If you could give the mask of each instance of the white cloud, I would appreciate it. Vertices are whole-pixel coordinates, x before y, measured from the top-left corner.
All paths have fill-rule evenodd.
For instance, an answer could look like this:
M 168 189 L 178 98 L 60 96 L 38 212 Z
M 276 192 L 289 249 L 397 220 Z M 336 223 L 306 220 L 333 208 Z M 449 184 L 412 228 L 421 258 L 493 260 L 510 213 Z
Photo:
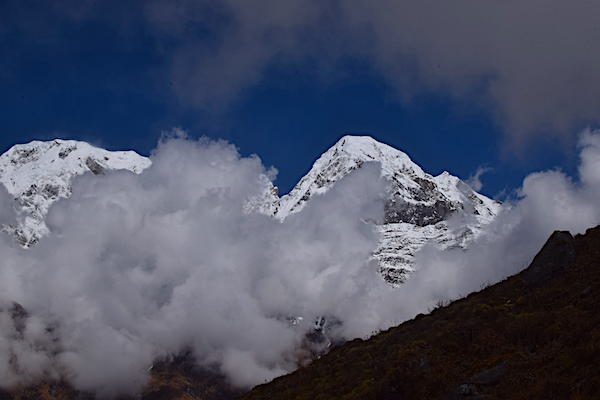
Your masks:
M 469 186 L 474 190 L 479 192 L 483 188 L 483 184 L 481 180 L 481 176 L 484 174 L 493 170 L 491 167 L 483 166 L 481 166 L 477 168 L 477 169 L 466 181 Z
M 579 178 L 576 182 L 559 170 L 534 173 L 525 178 L 519 192 L 519 198 L 511 203 L 486 230 L 485 234 L 473 243 L 468 251 L 457 250 L 440 252 L 433 248 L 426 248 L 417 255 L 419 268 L 405 288 L 414 298 L 415 308 L 408 312 L 407 317 L 426 305 L 432 306 L 439 300 L 453 299 L 478 289 L 483 285 L 496 282 L 507 276 L 518 272 L 527 266 L 549 236 L 555 230 L 567 230 L 574 234 L 584 233 L 586 229 L 600 224 L 600 171 L 600 133 L 587 130 L 580 137 L 580 153 Z
M 10 329 L 3 329 L 0 345 L 6 348 L 0 361 L 0 382 L 5 385 L 51 372 L 65 377 L 79 389 L 93 390 L 107 396 L 139 390 L 148 377 L 146 371 L 155 359 L 191 349 L 201 365 L 219 365 L 235 384 L 246 385 L 258 383 L 295 368 L 294 352 L 317 315 L 330 315 L 349 322 L 338 333 L 347 338 L 367 332 L 361 321 L 372 305 L 359 301 L 383 284 L 368 257 L 377 242 L 372 226 L 363 220 L 378 219 L 383 207 L 379 197 L 383 189 L 378 166 L 368 167 L 348 178 L 328 194 L 315 199 L 305 211 L 282 224 L 266 215 L 244 213 L 244 202 L 265 189 L 264 168 L 257 157 L 241 158 L 231 144 L 201 140 L 197 142 L 175 137 L 162 141 L 152 156 L 153 165 L 140 176 L 120 171 L 97 180 L 84 176 L 75 182 L 71 199 L 55 204 L 47 219 L 53 234 L 26 252 L 5 240 L 1 245 L 5 259 L 1 269 L 0 294 L 7 305 L 16 300 L 34 317 L 37 325 L 53 326 L 52 332 L 40 332 L 42 346 L 35 346 L 26 338 L 15 340 Z M 293 328 L 285 318 L 291 316 L 305 316 L 304 323 Z M 2 322 L 9 327 L 12 322 L 5 307 Z
M 55 204 L 47 220 L 54 233 L 29 250 L 21 249 L 3 236 L 0 240 L 3 262 L 0 268 L 0 385 L 7 386 L 46 377 L 63 377 L 80 389 L 95 391 L 104 396 L 135 392 L 147 381 L 147 369 L 155 359 L 191 350 L 200 365 L 218 367 L 235 385 L 250 386 L 295 368 L 301 341 L 319 315 L 343 322 L 333 333 L 337 339 L 364 337 L 425 311 L 440 299 L 454 298 L 523 269 L 554 229 L 567 229 L 577 233 L 600 222 L 600 135 L 587 131 L 581 138 L 580 179 L 576 183 L 559 170 L 534 173 L 525 179 L 518 198 L 467 251 L 456 250 L 443 252 L 430 247 L 417 254 L 417 271 L 402 288 L 394 289 L 384 283 L 368 256 L 378 243 L 371 225 L 364 221 L 381 218 L 383 185 L 377 165 L 368 165 L 343 180 L 325 195 L 315 197 L 303 211 L 280 223 L 263 215 L 244 213 L 244 201 L 265 189 L 265 169 L 257 157 L 242 158 L 231 144 L 206 140 L 192 141 L 179 137 L 164 139 L 152 155 L 153 165 L 140 176 L 120 171 L 95 180 L 83 175 L 75 182 L 73 197 Z M 30 315 L 18 324 L 11 315 L 12 300 L 22 304 Z M 1 209 L 9 208 L 10 198 L 0 192 Z M 285 318 L 291 316 L 305 317 L 294 327 Z

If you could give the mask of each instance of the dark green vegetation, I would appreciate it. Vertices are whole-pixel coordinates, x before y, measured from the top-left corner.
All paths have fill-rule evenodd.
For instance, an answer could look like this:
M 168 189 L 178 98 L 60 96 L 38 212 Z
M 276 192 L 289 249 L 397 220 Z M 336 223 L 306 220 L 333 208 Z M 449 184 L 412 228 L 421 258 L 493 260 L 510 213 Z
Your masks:
M 309 366 L 260 386 L 243 396 L 243 400 L 266 399 L 275 400 L 382 399 L 600 399 L 600 226 L 572 239 L 569 233 L 555 232 L 528 269 L 499 283 L 414 319 L 364 341 L 355 340 L 336 348 Z
M 499 283 L 395 327 L 366 340 L 354 340 L 333 349 L 326 355 L 293 373 L 257 387 L 239 399 L 246 400 L 404 399 L 600 399 L 600 226 L 574 238 L 566 232 L 555 232 L 528 268 L 522 272 Z M 189 356 L 154 365 L 150 383 L 138 399 L 185 399 L 224 400 L 236 398 L 239 394 L 228 388 L 223 377 L 195 368 Z M 75 392 L 63 383 L 43 383 L 38 385 L 0 393 L 0 399 L 92 399 L 89 395 Z

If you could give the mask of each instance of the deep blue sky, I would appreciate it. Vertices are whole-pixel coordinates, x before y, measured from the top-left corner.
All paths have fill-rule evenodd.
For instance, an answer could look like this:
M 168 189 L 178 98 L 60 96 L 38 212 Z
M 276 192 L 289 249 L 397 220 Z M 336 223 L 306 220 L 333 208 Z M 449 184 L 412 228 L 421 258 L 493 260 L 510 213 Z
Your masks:
M 276 183 L 285 194 L 310 167 L 314 160 L 344 134 L 370 135 L 407 153 L 429 173 L 436 174 L 446 170 L 465 179 L 481 166 L 489 166 L 494 170 L 485 175 L 483 192 L 491 196 L 518 187 L 526 173 L 558 166 L 572 173 L 576 160 L 572 147 L 564 150 L 549 141 L 527 145 L 517 155 L 507 143 L 504 128 L 495 122 L 492 112 L 479 97 L 463 97 L 459 100 L 442 92 L 421 92 L 409 102 L 401 101 L 398 93 L 366 59 L 346 57 L 336 63 L 337 69 L 323 76 L 310 57 L 268 62 L 257 82 L 244 88 L 227 104 L 212 108 L 187 102 L 173 94 L 168 74 L 170 54 L 163 40 L 158 46 L 156 38 L 134 23 L 125 31 L 102 19 L 58 19 L 51 29 L 36 29 L 37 20 L 21 22 L 16 13 L 0 32 L 0 150 L 4 151 L 16 143 L 59 137 L 85 140 L 110 149 L 133 149 L 147 155 L 155 145 L 162 131 L 177 127 L 187 130 L 191 135 L 225 139 L 237 145 L 243 155 L 258 154 L 267 166 L 274 166 L 280 171 Z M 194 40 L 212 40 L 197 34 Z

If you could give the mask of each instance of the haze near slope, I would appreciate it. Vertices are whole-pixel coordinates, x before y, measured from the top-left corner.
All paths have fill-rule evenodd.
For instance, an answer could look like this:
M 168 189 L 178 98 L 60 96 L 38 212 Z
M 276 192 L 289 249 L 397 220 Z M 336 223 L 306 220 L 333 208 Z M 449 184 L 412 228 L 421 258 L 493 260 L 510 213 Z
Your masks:
M 296 400 L 305 399 L 391 400 L 402 399 L 596 399 L 600 390 L 600 373 L 597 364 L 600 354 L 600 315 L 597 311 L 600 305 L 600 226 L 574 238 L 567 232 L 554 232 L 527 269 L 499 283 L 414 319 L 376 335 L 365 341 L 358 339 L 336 348 L 307 367 L 256 388 L 242 399 Z

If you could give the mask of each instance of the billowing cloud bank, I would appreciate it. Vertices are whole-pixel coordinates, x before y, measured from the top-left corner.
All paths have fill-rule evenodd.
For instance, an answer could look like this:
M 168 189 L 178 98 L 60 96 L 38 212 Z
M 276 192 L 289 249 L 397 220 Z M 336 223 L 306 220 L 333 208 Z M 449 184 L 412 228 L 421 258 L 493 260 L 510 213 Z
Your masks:
M 154 153 L 152 166 L 140 176 L 118 172 L 98 180 L 84 177 L 74 184 L 74 197 L 55 206 L 47 219 L 53 234 L 31 250 L 22 250 L 3 237 L 0 286 L 3 308 L 0 329 L 0 382 L 4 385 L 49 373 L 64 375 L 78 388 L 110 394 L 139 390 L 154 359 L 190 348 L 201 364 L 218 366 L 236 385 L 256 384 L 293 369 L 301 339 L 318 315 L 334 315 L 345 321 L 338 334 L 348 337 L 367 334 L 369 327 L 383 323 L 366 298 L 384 287 L 368 257 L 376 243 L 372 224 L 365 222 L 378 219 L 383 209 L 379 200 L 383 187 L 376 165 L 342 182 L 333 192 L 316 200 L 306 211 L 282 224 L 264 215 L 243 213 L 245 201 L 265 190 L 264 169 L 258 158 L 240 158 L 233 146 L 220 142 L 193 142 L 178 137 L 161 143 Z M 31 316 L 19 333 L 10 314 L 10 301 L 19 302 Z M 287 317 L 304 316 L 302 324 L 292 327 Z
M 368 256 L 378 243 L 371 224 L 382 216 L 384 187 L 377 164 L 367 166 L 346 178 L 327 194 L 315 197 L 306 209 L 281 223 L 262 215 L 244 213 L 244 202 L 264 190 L 266 171 L 258 158 L 241 158 L 233 146 L 226 143 L 173 138 L 162 141 L 152 155 L 153 165 L 140 176 L 116 172 L 101 179 L 83 176 L 74 185 L 74 196 L 53 206 L 48 222 L 53 234 L 28 251 L 17 247 L 6 237 L 0 238 L 0 385 L 7 386 L 47 377 L 64 377 L 76 387 L 108 396 L 136 392 L 146 382 L 152 361 L 190 349 L 200 364 L 220 370 L 236 385 L 248 386 L 263 382 L 295 368 L 304 336 L 319 315 L 342 321 L 331 334 L 341 339 L 363 337 L 427 310 L 439 299 L 452 298 L 517 271 L 526 265 L 552 230 L 565 228 L 577 233 L 600 222 L 600 136 L 587 131 L 581 138 L 580 182 L 573 182 L 559 171 L 537 173 L 526 178 L 518 198 L 468 251 L 443 252 L 428 247 L 418 257 L 418 270 L 404 286 L 395 290 L 384 283 Z M 3 191 L 0 196 L 1 222 L 14 218 L 10 212 L 12 200 Z M 29 316 L 11 306 L 13 301 L 22 305 Z M 288 319 L 300 315 L 304 319 L 294 326 Z

